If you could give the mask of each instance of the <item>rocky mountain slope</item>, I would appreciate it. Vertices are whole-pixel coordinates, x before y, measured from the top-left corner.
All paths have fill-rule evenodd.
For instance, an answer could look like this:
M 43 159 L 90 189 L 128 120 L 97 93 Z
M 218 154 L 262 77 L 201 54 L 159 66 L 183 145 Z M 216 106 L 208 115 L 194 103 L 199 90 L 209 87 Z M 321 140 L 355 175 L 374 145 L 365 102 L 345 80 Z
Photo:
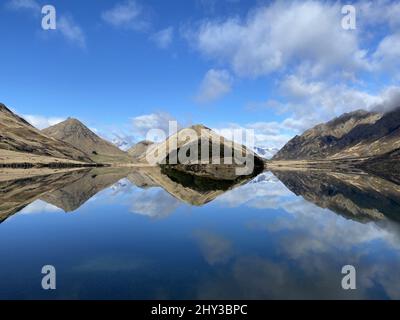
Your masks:
M 400 107 L 390 112 L 384 114 L 359 110 L 354 112 L 345 114 L 329 122 L 317 126 L 304 132 L 301 136 L 297 136 L 291 140 L 274 156 L 273 160 L 334 159 L 372 157 L 382 155 L 400 147 Z
M 247 147 L 231 141 L 219 135 L 212 130 L 202 125 L 195 125 L 181 130 L 167 138 L 164 142 L 155 144 L 149 146 L 146 153 L 140 156 L 138 160 L 144 163 L 148 162 L 147 156 L 153 156 L 153 159 L 156 159 L 158 164 L 188 165 L 199 164 L 204 164 L 233 165 L 241 168 L 240 161 L 254 161 L 255 167 L 264 168 L 264 160 Z M 243 174 L 251 174 L 250 172 Z
M 15 153 L 19 157 L 21 162 L 25 161 L 23 155 L 30 156 L 34 155 L 49 158 L 54 158 L 72 160 L 80 162 L 91 163 L 92 161 L 87 154 L 65 142 L 49 136 L 35 128 L 25 120 L 14 113 L 4 105 L 0 103 L 0 158 L 7 158 L 7 155 L 11 155 Z M 36 157 L 34 158 L 37 160 L 40 158 Z
M 138 159 L 142 157 L 146 152 L 149 147 L 154 144 L 153 142 L 144 140 L 138 143 L 133 146 L 127 151 L 129 155 L 133 157 L 134 159 Z
M 111 143 L 101 138 L 93 132 L 77 119 L 69 118 L 63 122 L 42 130 L 43 133 L 56 139 L 64 141 L 70 144 L 80 150 L 88 154 L 93 161 L 99 163 L 123 163 L 130 162 L 131 160 L 128 154 L 121 150 Z

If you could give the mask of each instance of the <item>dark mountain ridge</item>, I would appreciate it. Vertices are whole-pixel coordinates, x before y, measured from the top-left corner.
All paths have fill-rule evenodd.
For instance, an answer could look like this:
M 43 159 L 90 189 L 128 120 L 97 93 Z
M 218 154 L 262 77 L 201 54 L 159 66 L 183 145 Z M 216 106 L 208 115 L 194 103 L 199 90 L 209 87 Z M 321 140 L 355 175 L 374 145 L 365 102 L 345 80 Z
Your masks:
M 400 148 L 400 107 L 394 110 L 384 114 L 360 110 L 345 114 L 329 122 L 317 126 L 304 132 L 301 136 L 296 136 L 291 140 L 274 156 L 273 160 L 287 160 L 332 159 L 356 158 L 373 157 L 385 154 L 395 149 Z

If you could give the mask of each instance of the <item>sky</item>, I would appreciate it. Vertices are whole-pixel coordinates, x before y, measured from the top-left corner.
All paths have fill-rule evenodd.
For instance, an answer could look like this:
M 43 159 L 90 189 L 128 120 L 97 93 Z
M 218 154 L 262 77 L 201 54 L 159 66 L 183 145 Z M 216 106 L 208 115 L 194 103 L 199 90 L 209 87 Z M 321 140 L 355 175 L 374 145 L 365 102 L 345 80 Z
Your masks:
M 400 1 L 272 1 L 246 0 L 85 0 L 1 0 L 0 5 L 0 35 L 1 39 L 0 60 L 0 101 L 39 128 L 55 124 L 70 116 L 79 119 L 100 135 L 109 139 L 119 137 L 132 143 L 140 141 L 151 128 L 166 128 L 168 120 L 176 119 L 182 126 L 200 123 L 212 128 L 246 128 L 255 130 L 256 144 L 263 147 L 279 148 L 292 137 L 317 124 L 331 119 L 344 113 L 360 109 L 385 111 L 400 105 Z M 42 6 L 52 4 L 56 10 L 56 30 L 42 30 Z M 343 28 L 342 21 L 348 12 L 341 13 L 345 4 L 351 4 L 355 9 L 355 29 Z

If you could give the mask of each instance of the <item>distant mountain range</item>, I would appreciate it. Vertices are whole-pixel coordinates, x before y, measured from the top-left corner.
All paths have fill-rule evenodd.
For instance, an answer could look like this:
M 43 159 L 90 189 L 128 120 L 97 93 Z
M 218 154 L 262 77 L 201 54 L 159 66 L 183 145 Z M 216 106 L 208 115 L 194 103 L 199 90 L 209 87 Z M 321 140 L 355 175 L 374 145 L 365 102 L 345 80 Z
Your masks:
M 116 146 L 122 150 L 126 151 L 130 154 L 136 157 L 144 152 L 150 144 L 154 142 L 144 140 L 139 142 L 135 144 L 132 144 L 129 139 L 124 139 L 123 137 L 117 136 L 111 142 Z M 256 146 L 252 148 L 255 153 L 263 158 L 267 159 L 271 159 L 279 150 L 278 148 Z
M 173 150 L 169 150 L 170 142 L 176 138 L 181 137 L 176 147 L 178 152 L 184 149 L 189 151 L 193 145 L 198 146 L 202 140 L 219 141 L 221 151 L 217 156 L 223 155 L 226 150 L 234 156 L 234 150 L 247 151 L 247 155 L 254 155 L 258 164 L 263 164 L 263 160 L 257 154 L 243 146 L 229 141 L 205 126 L 197 125 L 189 128 L 197 133 L 197 138 L 185 140 L 188 128 L 180 131 L 163 142 L 155 144 L 149 141 L 143 141 L 136 144 L 125 152 L 112 143 L 100 137 L 77 119 L 71 118 L 41 131 L 35 128 L 22 118 L 15 114 L 3 104 L 0 104 L 0 166 L 14 167 L 27 166 L 61 166 L 66 165 L 70 166 L 85 165 L 128 165 L 134 163 L 147 164 L 146 150 L 162 154 L 170 160 Z M 256 153 L 266 156 L 273 151 L 259 148 Z M 115 143 L 126 148 L 128 144 L 124 139 L 118 139 Z M 211 151 L 208 160 L 215 156 Z
M 254 152 L 258 155 L 266 159 L 270 159 L 274 157 L 279 151 L 279 149 L 275 148 L 267 148 L 259 147 L 255 146 L 253 149 Z
M 173 150 L 168 150 L 169 143 L 173 140 L 185 135 L 188 129 L 194 130 L 197 134 L 197 138 L 186 140 L 179 139 L 176 148 L 178 152 L 184 149 L 187 153 L 192 144 L 198 145 L 204 140 L 220 139 L 220 147 L 223 151 L 229 144 L 232 155 L 234 150 L 247 151 L 247 155 L 254 155 L 257 163 L 262 164 L 266 158 L 274 161 L 289 160 L 293 161 L 302 160 L 350 160 L 357 159 L 362 160 L 368 170 L 373 171 L 379 171 L 384 166 L 392 165 L 400 171 L 398 160 L 400 156 L 400 107 L 388 113 L 369 112 L 361 110 L 345 114 L 328 122 L 316 126 L 293 138 L 281 149 L 255 147 L 251 150 L 244 146 L 231 142 L 220 136 L 210 129 L 202 125 L 197 125 L 184 129 L 169 137 L 163 143 L 153 143 L 149 141 L 142 141 L 129 148 L 128 143 L 122 139 L 114 140 L 116 144 L 128 151 L 123 151 L 114 144 L 101 138 L 93 132 L 79 120 L 71 118 L 41 131 L 37 129 L 7 108 L 4 104 L 0 104 L 0 166 L 21 166 L 38 163 L 44 166 L 59 165 L 91 165 L 100 164 L 125 165 L 133 163 L 146 163 L 146 152 L 165 154 L 169 162 Z M 224 156 L 223 152 L 218 156 Z
M 115 136 L 111 141 L 111 143 L 118 147 L 120 149 L 124 151 L 128 151 L 132 146 L 132 144 L 129 140 L 125 139 L 124 138 L 119 136 Z

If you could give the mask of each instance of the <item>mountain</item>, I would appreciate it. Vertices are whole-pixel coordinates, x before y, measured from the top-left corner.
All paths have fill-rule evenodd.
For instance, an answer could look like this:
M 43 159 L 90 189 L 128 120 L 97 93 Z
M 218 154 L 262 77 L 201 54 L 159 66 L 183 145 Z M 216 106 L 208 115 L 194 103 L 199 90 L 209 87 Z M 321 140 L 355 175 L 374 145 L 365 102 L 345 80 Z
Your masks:
M 280 149 L 274 148 L 266 148 L 254 146 L 253 150 L 255 153 L 263 158 L 267 159 L 271 159 L 279 150 Z
M 142 157 L 146 152 L 149 147 L 155 143 L 145 140 L 138 143 L 133 146 L 127 151 L 129 155 L 133 157 L 134 159 L 138 159 Z
M 277 160 L 317 159 L 322 159 L 333 155 L 349 146 L 352 143 L 346 138 L 353 133 L 351 132 L 360 125 L 369 125 L 374 124 L 383 116 L 378 113 L 370 113 L 359 109 L 358 111 L 347 113 L 333 120 L 323 124 L 320 124 L 306 131 L 300 136 L 296 136 L 285 145 L 272 159 Z
M 217 162 L 217 164 L 231 165 L 237 167 L 245 167 L 237 163 L 242 159 L 237 158 L 239 154 L 246 160 L 253 160 L 256 168 L 264 168 L 264 160 L 259 156 L 245 146 L 231 141 L 219 135 L 209 128 L 202 125 L 195 125 L 181 130 L 167 138 L 164 142 L 150 145 L 147 149 L 147 152 L 138 158 L 139 161 L 147 163 L 146 155 L 153 156 L 159 164 L 169 164 L 185 166 L 196 165 L 209 164 Z M 180 163 L 180 156 L 184 156 L 185 163 Z M 190 168 L 192 175 L 195 167 Z M 231 164 L 226 160 L 231 158 Z M 203 148 L 208 144 L 208 149 Z
M 79 162 L 91 163 L 92 161 L 86 153 L 65 142 L 49 136 L 34 127 L 25 120 L 17 115 L 7 108 L 4 104 L 0 104 L 0 154 L 3 159 L 7 160 L 6 163 L 13 163 L 14 158 L 18 162 L 31 162 L 30 157 L 36 162 L 61 162 L 65 159 L 65 162 L 71 162 L 71 160 Z
M 319 125 L 307 131 L 302 136 L 297 136 L 291 140 L 274 156 L 274 160 L 324 159 L 332 159 L 355 158 L 372 157 L 382 155 L 400 147 L 400 107 L 390 112 L 384 114 L 375 112 L 369 112 L 360 110 L 351 113 L 347 113 L 327 123 Z
M 64 141 L 72 145 L 78 149 L 88 154 L 93 161 L 99 163 L 115 163 L 122 162 L 120 163 L 130 162 L 130 158 L 127 153 L 121 150 L 111 143 L 101 138 L 93 132 L 77 119 L 70 118 L 58 124 L 42 130 L 43 133 L 54 138 Z
M 115 136 L 112 140 L 112 144 L 113 144 L 120 149 L 124 151 L 128 151 L 131 148 L 132 144 L 129 140 L 119 136 Z

